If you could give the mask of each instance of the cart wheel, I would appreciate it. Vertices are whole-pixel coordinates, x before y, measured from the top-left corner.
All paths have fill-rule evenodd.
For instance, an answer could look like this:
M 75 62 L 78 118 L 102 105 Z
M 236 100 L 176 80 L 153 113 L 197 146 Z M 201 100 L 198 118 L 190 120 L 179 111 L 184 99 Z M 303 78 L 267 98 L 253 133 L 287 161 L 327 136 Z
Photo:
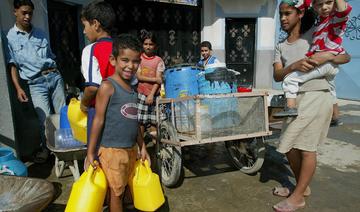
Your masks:
M 167 122 L 162 122 L 158 133 L 158 138 L 156 144 L 157 164 L 160 177 L 163 184 L 167 187 L 175 187 L 178 183 L 180 179 L 182 171 L 182 166 L 181 147 L 162 143 L 161 144 L 160 139 L 165 139 L 173 141 L 179 141 L 176 130 L 171 123 Z
M 60 161 L 57 156 L 56 158 L 55 156 L 55 174 L 57 178 L 61 177 L 65 168 L 65 163 L 64 161 Z
M 251 174 L 255 173 L 262 167 L 264 160 L 265 154 L 265 150 L 264 139 L 262 136 L 257 138 L 251 138 L 225 142 L 225 145 L 229 153 L 233 163 L 240 171 L 247 174 Z

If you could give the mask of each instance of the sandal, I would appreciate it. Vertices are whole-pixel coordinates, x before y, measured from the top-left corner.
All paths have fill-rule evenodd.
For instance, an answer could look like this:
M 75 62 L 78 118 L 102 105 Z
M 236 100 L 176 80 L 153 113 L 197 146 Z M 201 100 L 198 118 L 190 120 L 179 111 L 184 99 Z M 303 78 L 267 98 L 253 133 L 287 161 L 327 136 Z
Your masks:
M 274 187 L 273 190 L 273 195 L 276 196 L 282 197 L 286 197 L 290 196 L 291 193 L 289 188 L 285 187 Z
M 43 149 L 42 150 L 36 153 L 34 160 L 35 163 L 41 164 L 46 162 L 48 158 L 49 154 L 49 150 Z
M 286 198 L 285 200 L 282 201 L 273 206 L 273 209 L 277 212 L 292 212 L 305 207 L 305 202 L 303 202 L 303 203 L 299 205 L 295 205 L 288 202 Z
M 290 195 L 292 191 L 289 188 L 285 187 L 274 187 L 272 192 L 274 196 L 285 197 L 291 196 Z M 305 191 L 303 196 L 306 197 L 307 197 L 311 195 L 311 191 L 309 187 L 307 187 L 307 189 Z

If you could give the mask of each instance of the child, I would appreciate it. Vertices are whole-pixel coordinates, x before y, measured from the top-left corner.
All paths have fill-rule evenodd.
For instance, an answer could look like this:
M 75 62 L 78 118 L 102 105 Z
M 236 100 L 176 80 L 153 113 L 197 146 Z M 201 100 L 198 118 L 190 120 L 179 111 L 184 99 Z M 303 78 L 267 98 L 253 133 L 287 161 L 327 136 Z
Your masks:
M 220 62 L 215 56 L 211 55 L 212 51 L 212 46 L 210 42 L 208 41 L 202 41 L 200 45 L 201 50 L 201 55 L 203 58 L 196 64 L 199 66 L 204 67 L 209 64 L 211 64 L 220 63 Z
M 100 147 L 98 155 L 101 167 L 105 174 L 108 182 L 110 193 L 109 203 L 110 211 L 122 211 L 122 199 L 125 188 L 132 176 L 133 170 L 139 146 L 142 161 L 146 159 L 150 161 L 146 148 L 140 133 L 137 118 L 137 94 L 131 85 L 131 80 L 135 74 L 140 63 L 140 58 L 141 44 L 135 37 L 127 34 L 122 34 L 113 40 L 113 50 L 110 59 L 111 64 L 115 67 L 115 72 L 113 75 L 102 82 L 96 96 L 97 100 L 96 107 L 96 111 L 91 131 L 90 140 L 87 153 L 87 157 L 91 165 L 95 167 L 98 165 L 95 161 L 97 156 L 96 146 L 100 141 Z M 134 145 L 137 141 L 138 146 Z
M 342 44 L 342 35 L 344 34 L 349 14 L 352 8 L 345 0 L 312 0 L 313 7 L 319 18 L 319 22 L 314 31 L 312 44 L 309 51 L 309 52 L 305 55 L 311 59 L 324 58 L 328 58 L 330 54 L 336 55 L 345 53 L 345 51 L 341 44 Z M 311 79 L 326 77 L 330 84 L 330 89 L 335 101 L 336 97 L 334 81 L 334 78 L 338 71 L 331 63 L 327 63 L 308 73 L 297 71 L 287 76 L 284 80 L 283 87 L 287 101 L 287 106 L 284 111 L 274 114 L 275 117 L 297 116 L 296 99 L 297 93 L 299 90 L 299 83 L 303 83 Z M 304 0 L 304 2 L 310 3 L 309 0 Z M 287 0 L 291 2 L 295 0 Z
M 145 128 L 150 125 L 154 126 L 156 123 L 155 107 L 156 101 L 159 95 L 160 86 L 162 82 L 162 74 L 165 70 L 165 66 L 163 61 L 160 57 L 155 55 L 157 44 L 156 37 L 151 33 L 147 33 L 142 37 L 143 45 L 143 52 L 141 55 L 141 63 L 139 69 L 137 73 L 138 84 L 139 102 L 139 112 L 138 117 L 140 124 L 141 134 L 144 135 Z
M 95 97 L 99 86 L 102 80 L 110 76 L 114 73 L 114 68 L 110 63 L 109 59 L 112 51 L 112 40 L 110 34 L 114 26 L 116 19 L 115 14 L 112 8 L 108 3 L 102 2 L 93 2 L 82 9 L 81 16 L 81 20 L 84 27 L 84 33 L 85 35 L 91 43 L 84 48 L 82 54 L 82 59 L 81 70 L 85 80 L 85 87 L 83 96 L 81 100 L 80 109 L 83 111 L 88 113 L 88 131 L 87 135 L 89 141 L 91 125 L 94 117 L 95 109 Z

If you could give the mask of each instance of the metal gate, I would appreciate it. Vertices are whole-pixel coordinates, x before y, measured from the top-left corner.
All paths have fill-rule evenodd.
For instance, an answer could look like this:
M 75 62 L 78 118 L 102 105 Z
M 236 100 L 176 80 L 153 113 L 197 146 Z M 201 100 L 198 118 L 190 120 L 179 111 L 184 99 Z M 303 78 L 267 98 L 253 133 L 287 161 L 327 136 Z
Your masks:
M 250 18 L 227 18 L 226 21 L 225 47 L 226 57 L 226 64 L 228 68 L 236 70 L 240 73 L 239 80 L 239 84 L 244 86 L 248 86 L 253 85 L 254 73 L 254 62 L 255 40 L 255 33 L 256 19 Z
M 79 20 L 78 6 L 75 6 L 60 2 L 48 1 L 48 19 L 49 25 L 50 41 L 53 52 L 56 56 L 57 64 L 62 75 L 65 83 L 71 86 L 80 86 L 82 81 L 82 77 L 80 68 L 81 64 L 81 60 L 80 56 L 81 52 L 79 41 L 79 35 L 81 35 L 79 32 L 78 20 Z
M 360 0 L 348 0 L 348 2 L 353 8 L 353 9 L 350 15 L 350 18 L 347 24 L 347 29 L 344 37 L 343 44 L 346 50 L 351 56 L 352 58 L 350 63 L 340 66 L 340 70 L 336 77 L 336 89 L 338 97 L 341 98 L 356 100 L 360 100 L 360 38 Z

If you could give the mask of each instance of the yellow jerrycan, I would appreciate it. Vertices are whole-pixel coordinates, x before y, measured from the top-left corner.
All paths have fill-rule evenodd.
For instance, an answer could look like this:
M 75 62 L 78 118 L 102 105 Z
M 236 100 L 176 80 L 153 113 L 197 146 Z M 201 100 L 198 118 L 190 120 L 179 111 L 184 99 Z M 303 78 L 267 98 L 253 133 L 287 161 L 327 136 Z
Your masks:
M 135 165 L 135 174 L 131 183 L 130 184 L 131 190 L 133 194 L 133 199 L 135 208 L 142 211 L 154 211 L 160 207 L 165 201 L 164 195 L 162 189 L 158 175 L 152 172 L 147 160 L 145 160 L 143 164 L 139 159 Z
M 77 181 L 73 184 L 69 199 L 66 207 L 65 212 L 77 212 L 81 211 L 92 212 L 101 212 L 103 207 L 103 203 L 106 195 L 107 189 L 107 183 L 105 175 L 101 168 L 99 166 L 95 169 L 89 164 L 88 170 L 83 173 Z
M 76 140 L 80 141 L 86 144 L 87 142 L 87 114 L 80 110 L 80 101 L 74 98 L 72 98 L 69 104 L 68 109 L 68 113 L 67 113 L 70 126 L 72 130 L 73 136 Z

